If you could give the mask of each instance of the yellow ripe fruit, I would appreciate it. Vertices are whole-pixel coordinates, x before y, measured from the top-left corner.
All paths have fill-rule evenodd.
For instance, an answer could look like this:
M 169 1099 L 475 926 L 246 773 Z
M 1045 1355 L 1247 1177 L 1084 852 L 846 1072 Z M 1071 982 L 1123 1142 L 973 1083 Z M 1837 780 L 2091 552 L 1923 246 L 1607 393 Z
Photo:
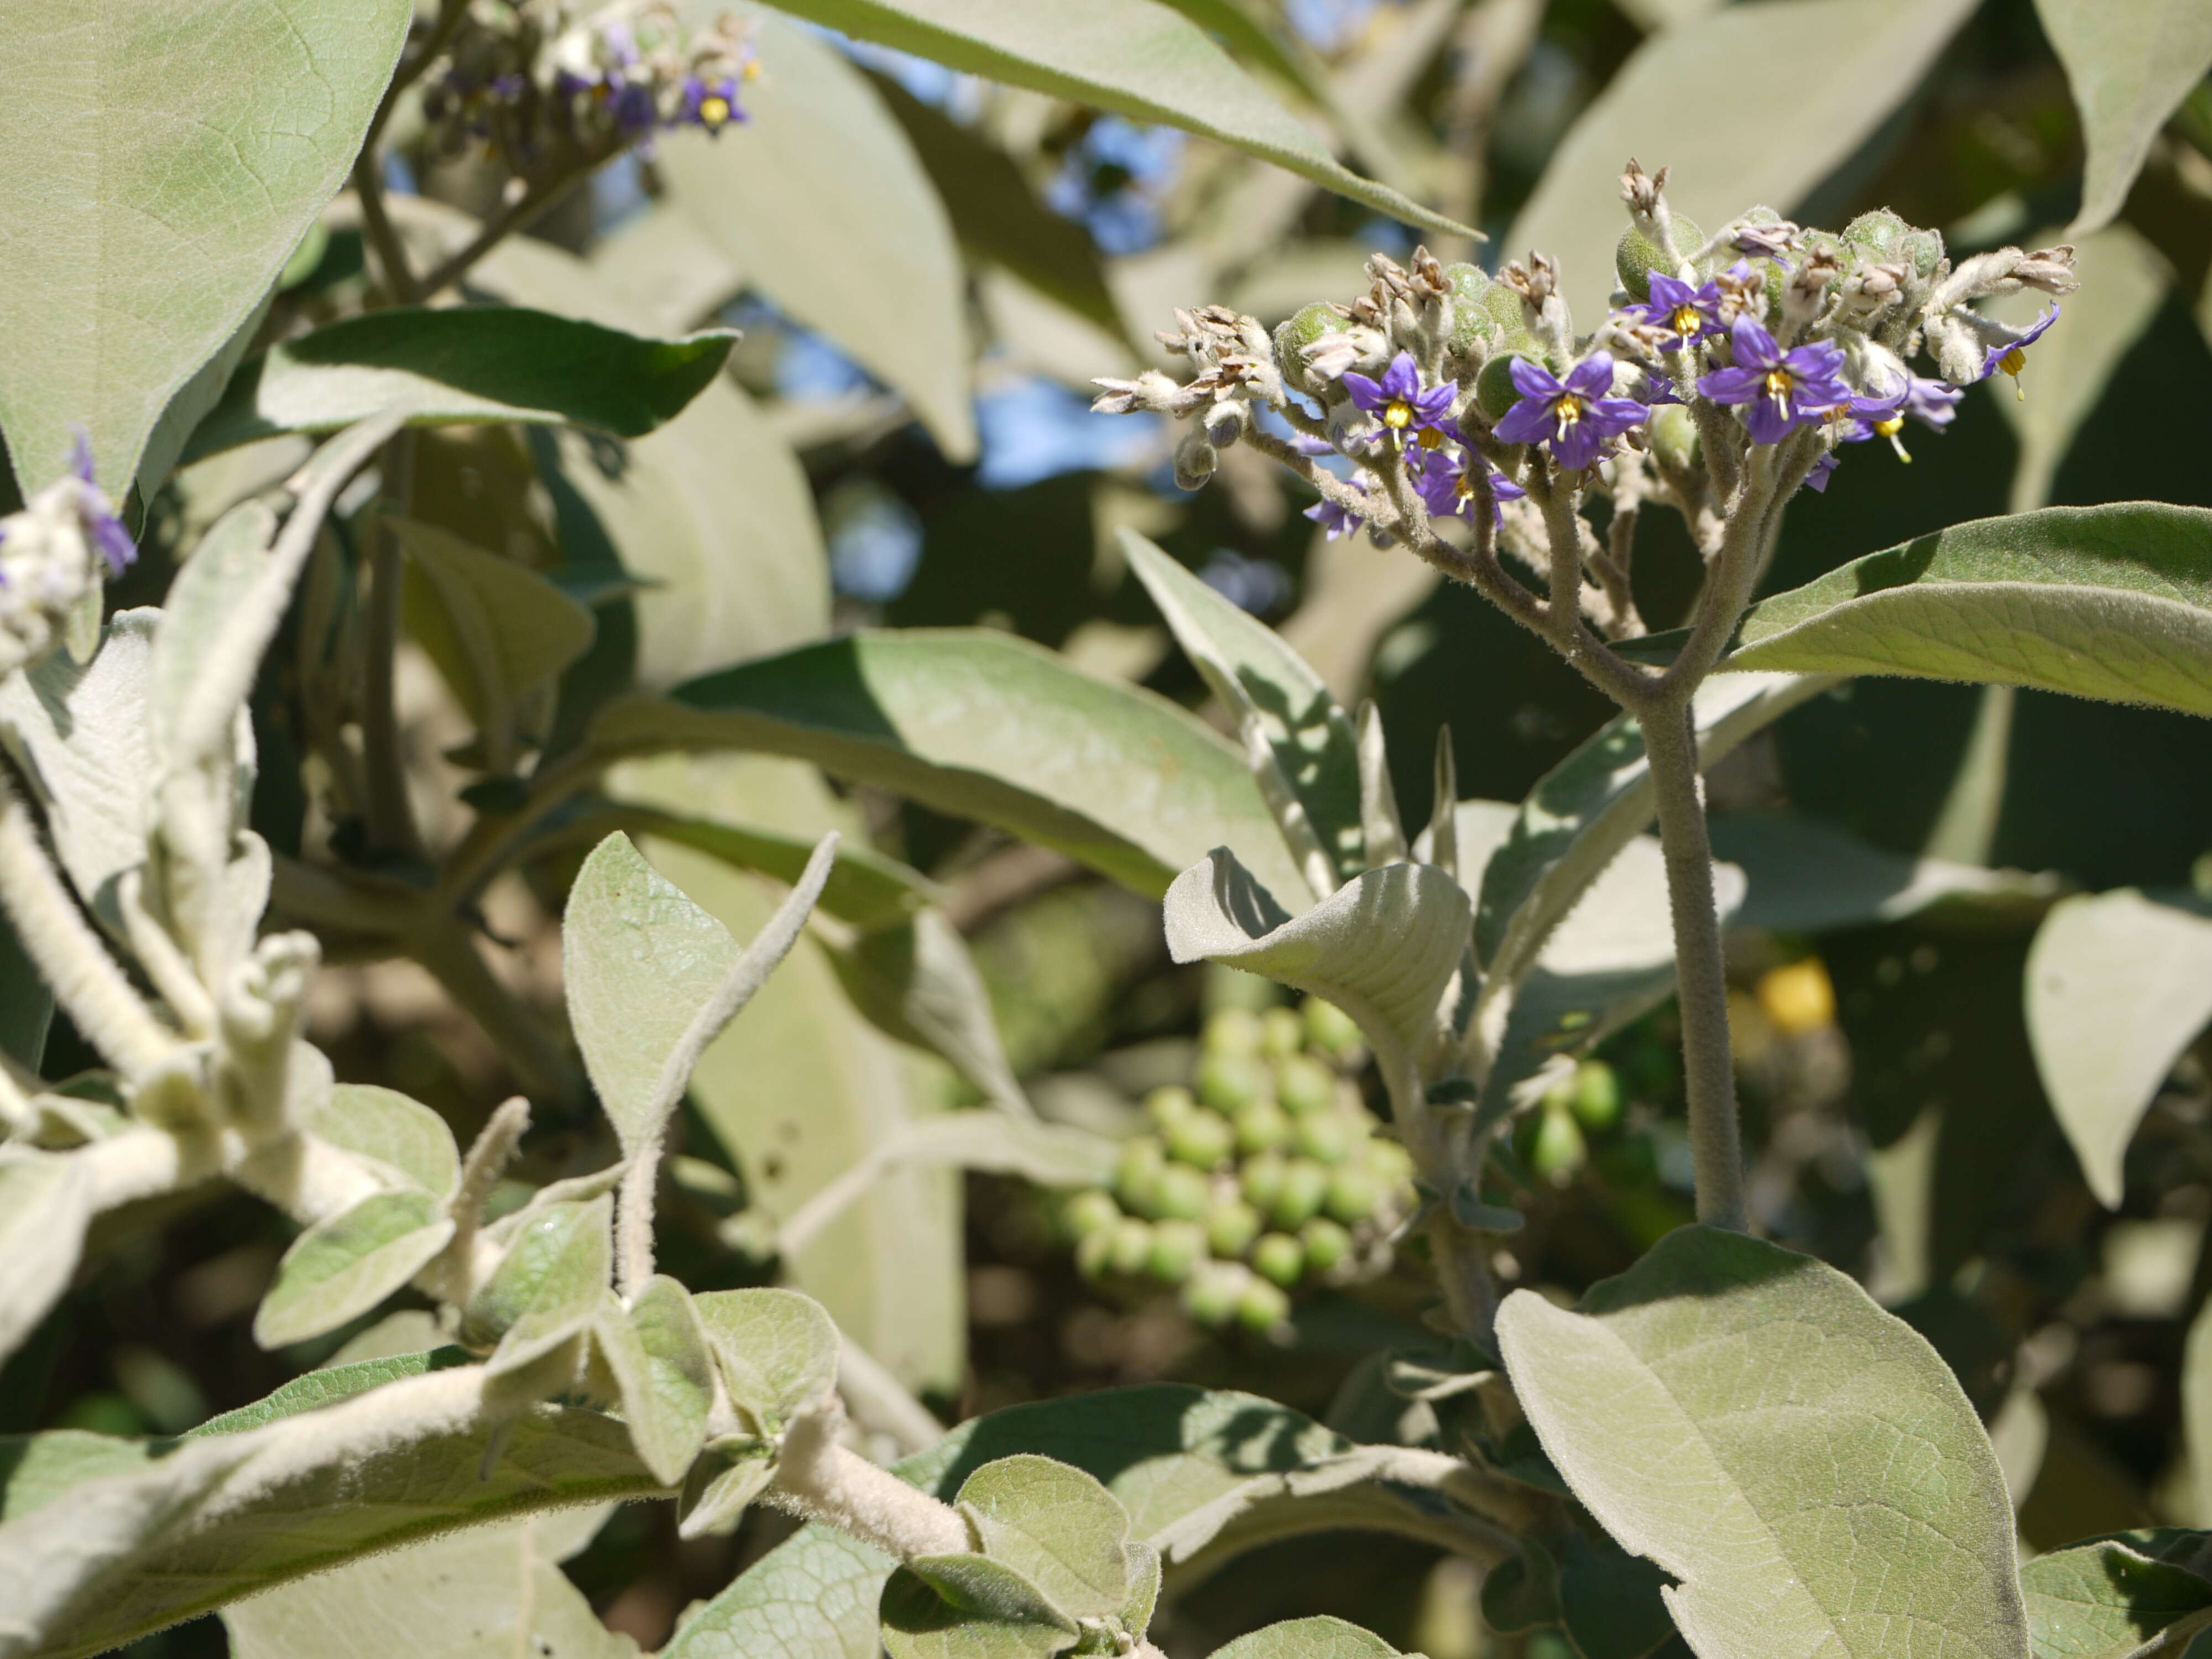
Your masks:
M 1828 1028 L 1835 1023 L 1836 1011 L 1833 987 L 1822 963 L 1816 957 L 1808 957 L 1769 972 L 1759 983 L 1756 994 L 1761 1008 L 1776 1029 L 1785 1036 L 1799 1036 Z

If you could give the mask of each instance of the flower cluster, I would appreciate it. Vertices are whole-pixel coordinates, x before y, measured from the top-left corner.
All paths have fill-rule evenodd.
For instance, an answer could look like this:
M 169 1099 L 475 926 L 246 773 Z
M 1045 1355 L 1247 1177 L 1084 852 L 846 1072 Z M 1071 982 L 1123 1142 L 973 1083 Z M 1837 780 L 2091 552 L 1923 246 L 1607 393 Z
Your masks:
M 49 652 L 64 630 L 69 617 L 96 588 L 103 566 L 107 575 L 118 576 L 137 558 L 134 541 L 94 478 L 88 445 L 81 433 L 76 441 L 70 471 L 37 495 L 22 510 L 0 519 L 0 675 L 34 662 Z
M 521 173 L 564 155 L 599 155 L 632 145 L 647 146 L 659 131 L 692 126 L 714 133 L 746 118 L 738 96 L 759 70 L 748 30 L 733 15 L 725 14 L 706 28 L 691 27 L 670 0 L 617 0 L 580 15 L 561 0 L 476 0 L 422 94 L 423 116 L 448 155 L 479 144 Z
M 1256 320 L 1219 307 L 1178 314 L 1181 331 L 1158 337 L 1199 370 L 1188 382 L 1154 371 L 1131 381 L 1100 381 L 1099 410 L 1147 410 L 1200 422 L 1176 451 L 1178 481 L 1194 489 L 1211 474 L 1218 448 L 1244 435 L 1304 476 L 1322 495 L 1309 514 L 1334 538 L 1365 526 L 1377 541 L 1429 532 L 1445 518 L 1479 526 L 1486 501 L 1509 552 L 1542 538 L 1516 534 L 1516 515 L 1535 514 L 1538 503 L 1498 511 L 1534 493 L 1609 494 L 1618 505 L 1654 496 L 1680 508 L 1695 526 L 1723 513 L 1733 483 L 1761 453 L 1789 486 L 1825 487 L 1842 446 L 1882 435 L 1904 454 L 1899 434 L 1908 418 L 1940 430 L 1951 421 L 1964 385 L 2022 369 L 2026 351 L 2057 319 L 2057 307 L 2021 330 L 1972 309 L 1974 301 L 2031 288 L 2055 295 L 2072 290 L 2072 249 L 2002 250 L 1952 264 L 1938 234 L 1877 210 L 1832 234 L 1754 207 L 1710 239 L 1666 205 L 1663 184 L 1632 163 L 1623 182 L 1632 223 L 1616 254 L 1620 288 L 1597 330 L 1577 336 L 1552 263 L 1537 253 L 1493 276 L 1468 264 L 1443 268 L 1423 249 L 1407 270 L 1382 256 L 1370 261 L 1371 291 L 1353 303 L 1310 305 L 1269 336 Z M 1936 376 L 1907 367 L 1923 351 L 1935 361 Z

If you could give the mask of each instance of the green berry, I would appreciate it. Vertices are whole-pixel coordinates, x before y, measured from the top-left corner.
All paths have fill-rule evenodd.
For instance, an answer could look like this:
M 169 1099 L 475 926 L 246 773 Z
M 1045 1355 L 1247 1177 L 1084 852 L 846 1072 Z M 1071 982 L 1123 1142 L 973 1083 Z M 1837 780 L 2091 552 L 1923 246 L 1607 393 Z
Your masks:
M 1352 1254 L 1352 1240 L 1348 1231 L 1335 1221 L 1316 1217 L 1300 1230 L 1299 1241 L 1304 1249 L 1307 1267 L 1315 1274 L 1327 1274 L 1340 1266 Z
M 1158 1139 L 1146 1135 L 1132 1140 L 1125 1146 L 1116 1169 L 1115 1192 L 1124 1209 L 1140 1213 L 1149 1212 L 1155 1204 L 1159 1177 L 1165 1166 L 1165 1151 Z
M 1205 1231 L 1193 1220 L 1166 1220 L 1153 1227 L 1147 1267 L 1151 1277 L 1164 1284 L 1180 1285 L 1188 1279 L 1195 1266 L 1208 1255 Z
M 1212 1170 L 1228 1160 L 1234 1148 L 1235 1135 L 1229 1121 L 1215 1111 L 1197 1111 L 1176 1126 L 1168 1137 L 1168 1152 L 1173 1158 L 1200 1170 Z
M 1376 1137 L 1369 1142 L 1365 1150 L 1365 1160 L 1369 1168 L 1387 1190 L 1402 1188 L 1412 1181 L 1414 1172 L 1413 1160 L 1401 1143 Z
M 1261 1237 L 1253 1247 L 1251 1264 L 1255 1271 L 1266 1279 L 1286 1288 L 1295 1285 L 1304 1273 L 1305 1254 L 1297 1239 L 1284 1232 L 1271 1232 Z
M 1618 1078 L 1611 1066 L 1601 1060 L 1585 1061 L 1577 1070 L 1572 1109 L 1585 1128 L 1601 1132 L 1612 1127 L 1619 1119 L 1622 1107 L 1622 1093 Z
M 1381 1206 L 1381 1185 L 1372 1167 L 1364 1168 L 1357 1164 L 1347 1164 L 1331 1171 L 1324 1201 L 1327 1213 L 1340 1224 L 1354 1224 L 1371 1218 Z
M 1080 1241 L 1116 1224 L 1122 1213 L 1111 1194 L 1101 1188 L 1091 1188 L 1071 1195 L 1062 1211 L 1062 1222 L 1071 1237 Z
M 1886 260 L 1896 241 L 1911 229 L 1904 220 L 1886 207 L 1862 214 L 1847 223 L 1841 234 L 1843 241 L 1872 256 L 1879 263 Z
M 1616 271 L 1623 288 L 1638 301 L 1649 301 L 1650 276 L 1655 270 L 1670 276 L 1675 275 L 1661 248 L 1632 224 L 1618 243 L 1615 256 Z M 1673 216 L 1671 227 L 1675 250 L 1685 258 L 1693 254 L 1706 239 L 1694 222 L 1678 213 Z
M 1145 1271 L 1151 1261 L 1155 1230 L 1145 1221 L 1128 1217 L 1116 1224 L 1106 1236 L 1109 1242 L 1106 1257 L 1114 1273 L 1125 1276 L 1134 1276 Z
M 1304 384 L 1308 372 L 1303 349 L 1329 334 L 1344 331 L 1348 321 L 1327 302 L 1317 302 L 1307 306 L 1278 327 L 1273 337 L 1277 359 L 1286 378 L 1294 385 Z
M 1496 338 L 1502 343 L 1525 342 L 1528 339 L 1528 325 L 1526 307 L 1518 293 L 1504 282 L 1492 282 L 1481 294 L 1480 303 L 1499 326 Z
M 1164 1169 L 1158 1182 L 1152 1212 L 1156 1218 L 1183 1221 L 1194 1221 L 1206 1212 L 1212 1194 L 1208 1177 L 1186 1163 L 1176 1162 Z
M 1647 427 L 1651 448 L 1662 462 L 1679 470 L 1693 466 L 1698 453 L 1698 439 L 1694 420 L 1686 407 L 1676 404 L 1656 408 Z
M 1240 1168 L 1240 1184 L 1245 1200 L 1263 1212 L 1271 1210 L 1282 1190 L 1287 1174 L 1287 1161 L 1279 1152 L 1267 1152 L 1247 1158 Z
M 1452 294 L 1453 314 L 1449 348 L 1464 356 L 1477 356 L 1498 332 L 1498 322 L 1483 303 L 1492 283 L 1488 275 L 1474 264 L 1461 263 L 1447 267 L 1445 274 Z
M 1587 1160 L 1588 1148 L 1581 1130 L 1570 1111 L 1546 1109 L 1540 1114 L 1537 1131 L 1528 1158 L 1531 1168 L 1540 1176 L 1557 1184 L 1565 1184 Z
M 1330 1110 L 1337 1100 L 1337 1078 L 1328 1066 L 1303 1054 L 1283 1060 L 1275 1070 L 1276 1096 L 1285 1109 L 1294 1115 L 1317 1114 Z
M 1177 1085 L 1165 1085 L 1153 1090 L 1146 1098 L 1146 1110 L 1158 1132 L 1164 1135 L 1198 1108 L 1196 1100 L 1188 1089 Z
M 1204 1218 L 1208 1243 L 1214 1255 L 1225 1259 L 1241 1258 L 1258 1237 L 1263 1224 L 1260 1212 L 1249 1203 L 1236 1197 L 1217 1200 Z
M 1486 362 L 1476 380 L 1476 401 L 1482 413 L 1493 422 L 1502 419 L 1520 400 L 1521 393 L 1511 377 L 1511 365 L 1517 358 L 1540 364 L 1540 356 L 1532 349 L 1514 348 L 1498 352 Z
M 1325 1053 L 1342 1059 L 1359 1049 L 1363 1037 L 1356 1023 L 1334 1006 L 1318 998 L 1310 996 L 1304 999 L 1301 1008 L 1309 1043 Z
M 1236 1316 L 1239 1323 L 1255 1334 L 1267 1334 L 1281 1327 L 1289 1317 L 1291 1307 L 1286 1292 L 1278 1285 L 1255 1278 L 1246 1283 L 1237 1300 Z
M 1281 1148 L 1290 1139 L 1292 1125 L 1283 1108 L 1272 1100 L 1261 1099 L 1249 1103 L 1236 1113 L 1233 1122 L 1237 1149 L 1242 1153 L 1250 1155 Z
M 1261 1040 L 1260 1052 L 1267 1060 L 1279 1061 L 1301 1052 L 1305 1041 L 1304 1024 L 1296 1012 L 1285 1007 L 1277 1006 L 1267 1009 L 1261 1016 Z
M 1895 258 L 1923 281 L 1931 278 L 1947 253 L 1941 233 L 1932 229 L 1916 229 L 1910 231 L 1899 240 L 1894 251 Z
M 1223 1325 L 1237 1316 L 1241 1297 L 1251 1281 L 1249 1274 L 1241 1268 L 1224 1262 L 1200 1263 L 1184 1285 L 1182 1300 L 1185 1311 L 1199 1324 L 1212 1328 Z
M 1267 1093 L 1268 1079 L 1265 1066 L 1251 1054 L 1216 1052 L 1209 1052 L 1201 1062 L 1197 1075 L 1197 1094 L 1205 1105 L 1221 1114 L 1232 1115 Z
M 1293 1140 L 1296 1151 L 1320 1164 L 1330 1166 L 1343 1162 L 1351 1149 L 1353 1131 L 1348 1120 L 1341 1112 L 1312 1112 L 1296 1120 Z
M 1207 1054 L 1232 1054 L 1248 1057 L 1259 1054 L 1263 1031 L 1259 1016 L 1248 1008 L 1229 1007 L 1218 1010 L 1206 1019 L 1201 1037 L 1202 1048 Z
M 1294 1231 L 1319 1212 L 1328 1186 L 1328 1171 L 1323 1165 L 1310 1158 L 1299 1158 L 1289 1160 L 1284 1167 L 1281 1185 L 1272 1203 L 1263 1207 L 1273 1224 L 1285 1231 Z
M 1110 1272 L 1116 1224 L 1087 1235 L 1079 1240 L 1075 1253 L 1075 1263 L 1079 1272 L 1086 1280 L 1096 1282 L 1106 1278 Z

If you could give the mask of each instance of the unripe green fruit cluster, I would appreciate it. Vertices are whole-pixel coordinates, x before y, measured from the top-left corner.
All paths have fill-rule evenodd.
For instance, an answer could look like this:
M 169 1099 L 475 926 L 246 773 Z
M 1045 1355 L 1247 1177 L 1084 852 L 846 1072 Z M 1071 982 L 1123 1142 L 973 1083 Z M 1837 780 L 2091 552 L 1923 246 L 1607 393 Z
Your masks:
M 1158 1087 L 1145 1101 L 1150 1131 L 1127 1142 L 1110 1187 L 1080 1190 L 1064 1200 L 1060 1215 L 1082 1273 L 1094 1279 L 1146 1279 L 1182 1287 L 1184 1307 L 1200 1323 L 1271 1330 L 1289 1316 L 1291 1290 L 1318 1281 L 1370 1275 L 1388 1265 L 1386 1238 L 1413 1204 L 1411 1158 L 1364 1108 L 1348 1077 L 1365 1058 L 1358 1028 L 1335 1007 L 1310 998 L 1301 1009 L 1224 1010 L 1208 1020 L 1189 1085 Z

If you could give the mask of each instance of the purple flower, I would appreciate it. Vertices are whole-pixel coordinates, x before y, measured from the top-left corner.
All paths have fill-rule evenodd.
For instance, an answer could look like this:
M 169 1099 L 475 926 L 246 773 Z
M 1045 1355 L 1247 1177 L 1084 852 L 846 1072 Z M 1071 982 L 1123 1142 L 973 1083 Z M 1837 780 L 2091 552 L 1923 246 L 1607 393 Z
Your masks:
M 738 102 L 738 84 L 735 77 L 726 76 L 711 82 L 695 76 L 687 76 L 683 89 L 682 119 L 716 135 L 725 125 L 744 122 L 749 118 Z
M 79 512 L 87 536 L 100 553 L 112 576 L 119 576 L 137 558 L 137 550 L 132 537 L 112 512 L 109 501 L 95 483 L 88 434 L 82 426 L 73 428 L 70 466 L 86 489 L 79 495 Z
M 1839 377 L 1844 361 L 1841 350 L 1831 343 L 1815 341 L 1783 354 L 1768 331 L 1748 317 L 1738 317 L 1729 333 L 1735 364 L 1705 375 L 1698 382 L 1700 393 L 1721 404 L 1748 405 L 1745 416 L 1754 444 L 1775 444 L 1802 426 L 1814 423 L 1850 404 L 1851 394 Z
M 617 130 L 632 137 L 652 131 L 659 122 L 659 112 L 649 82 L 619 77 L 612 79 L 611 114 Z
M 1803 483 L 1818 493 L 1824 493 L 1830 477 L 1838 466 L 1838 457 L 1832 451 L 1821 455 L 1815 462 Z
M 1331 498 L 1326 497 L 1304 511 L 1304 515 L 1324 528 L 1328 540 L 1332 541 L 1356 533 L 1364 523 L 1364 519 Z M 1358 483 L 1352 483 L 1348 487 L 1364 498 L 1367 492 Z
M 1360 410 L 1376 416 L 1388 430 L 1401 433 L 1412 428 L 1428 428 L 1440 429 L 1456 395 L 1455 387 L 1448 383 L 1426 391 L 1421 386 L 1419 373 L 1410 353 L 1401 351 L 1392 362 L 1380 382 L 1358 373 L 1344 373 L 1340 382 Z
M 2021 335 L 2008 345 L 1993 346 L 1987 349 L 1984 366 L 1975 382 L 1986 380 L 1999 370 L 2014 378 L 2017 394 L 2024 401 L 2025 392 L 2017 380 L 2025 366 L 2025 348 L 2038 340 L 2057 320 L 2061 308 L 2055 305 Z
M 1418 489 L 1432 518 L 1459 517 L 1472 524 L 1478 498 L 1474 482 L 1477 476 L 1487 477 L 1493 499 L 1493 522 L 1502 520 L 1502 502 L 1525 498 L 1526 490 L 1504 476 L 1492 473 L 1479 456 L 1433 453 L 1423 458 L 1417 480 Z
M 1717 283 L 1710 281 L 1697 288 L 1681 280 L 1655 271 L 1650 276 L 1650 303 L 1627 307 L 1624 314 L 1640 323 L 1658 328 L 1674 337 L 1662 349 L 1671 351 L 1723 331 L 1718 313 L 1723 295 Z
M 1496 427 L 1496 436 L 1504 443 L 1545 442 L 1562 468 L 1580 471 L 1594 464 L 1604 442 L 1642 422 L 1650 415 L 1647 407 L 1633 399 L 1607 396 L 1613 384 L 1613 362 L 1609 353 L 1599 350 L 1571 370 L 1565 384 L 1540 365 L 1523 357 L 1511 359 L 1510 373 L 1521 398 Z

